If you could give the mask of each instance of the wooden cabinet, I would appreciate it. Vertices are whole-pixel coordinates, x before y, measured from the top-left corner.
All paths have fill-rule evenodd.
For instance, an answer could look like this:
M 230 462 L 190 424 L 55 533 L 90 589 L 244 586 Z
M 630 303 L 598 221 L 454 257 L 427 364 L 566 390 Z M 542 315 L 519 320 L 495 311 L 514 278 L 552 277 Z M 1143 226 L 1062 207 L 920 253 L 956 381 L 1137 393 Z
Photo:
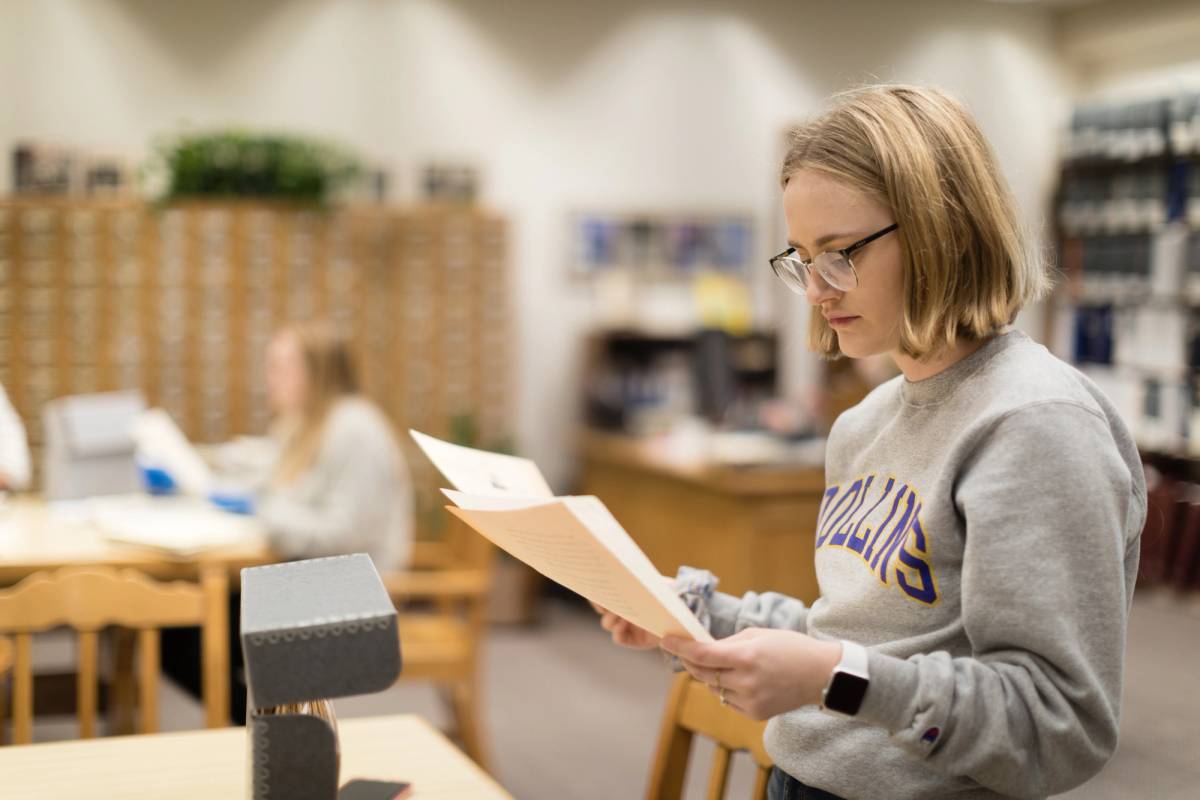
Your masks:
M 271 334 L 287 321 L 323 315 L 351 337 L 367 392 L 391 417 L 399 430 L 411 427 L 448 437 L 456 420 L 472 429 L 475 443 L 491 447 L 511 439 L 510 345 L 512 328 L 504 219 L 478 209 L 428 206 L 406 208 L 360 207 L 317 209 L 262 202 L 189 202 L 160 208 L 136 202 L 50 198 L 0 198 L 0 380 L 24 422 L 36 462 L 43 443 L 41 409 L 52 398 L 68 394 L 138 388 L 151 404 L 164 407 L 193 441 L 210 442 L 266 431 L 269 415 L 262 357 Z M 410 462 L 421 493 L 422 521 L 445 518 L 432 469 L 414 453 Z
M 719 590 L 736 595 L 749 590 L 782 592 L 811 603 L 819 595 L 813 563 L 816 520 L 824 488 L 824 473 L 821 467 L 783 466 L 741 468 L 677 462 L 657 453 L 644 442 L 627 437 L 588 432 L 581 440 L 583 467 L 582 493 L 599 496 L 661 572 L 672 575 L 681 564 L 708 569 L 720 578 Z

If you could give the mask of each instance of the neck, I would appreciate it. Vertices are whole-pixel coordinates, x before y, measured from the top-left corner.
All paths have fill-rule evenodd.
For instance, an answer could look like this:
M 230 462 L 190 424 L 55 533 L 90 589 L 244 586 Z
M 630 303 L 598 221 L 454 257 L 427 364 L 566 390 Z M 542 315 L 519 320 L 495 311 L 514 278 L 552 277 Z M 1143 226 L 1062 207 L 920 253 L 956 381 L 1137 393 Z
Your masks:
M 989 336 L 981 339 L 960 340 L 951 347 L 925 358 L 917 359 L 897 351 L 891 353 L 892 359 L 908 381 L 915 382 L 930 378 L 942 372 L 975 352 L 993 337 Z

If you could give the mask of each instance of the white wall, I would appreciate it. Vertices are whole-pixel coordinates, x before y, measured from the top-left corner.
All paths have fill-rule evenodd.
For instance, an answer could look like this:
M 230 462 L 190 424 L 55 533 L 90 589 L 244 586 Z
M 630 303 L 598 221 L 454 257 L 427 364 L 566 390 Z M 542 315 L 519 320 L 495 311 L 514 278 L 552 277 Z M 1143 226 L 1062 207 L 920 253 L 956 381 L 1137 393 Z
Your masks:
M 760 260 L 779 248 L 780 226 L 775 178 L 784 125 L 811 112 L 831 92 L 876 79 L 930 82 L 955 91 L 975 109 L 1031 222 L 1040 223 L 1054 178 L 1056 138 L 1068 104 L 1048 10 L 963 0 L 919 2 L 750 2 L 406 0 L 210 0 L 190 3 L 149 0 L 9 0 L 0 6 L 0 150 L 7 154 L 15 138 L 32 137 L 132 153 L 143 153 L 152 135 L 176 130 L 181 122 L 286 127 L 337 136 L 376 160 L 410 170 L 430 156 L 474 159 L 486 169 L 485 201 L 510 216 L 518 325 L 518 440 L 560 487 L 569 482 L 577 397 L 578 348 L 591 311 L 588 295 L 565 275 L 565 214 L 576 208 L 747 209 L 761 219 Z M 811 368 L 795 334 L 789 337 L 789 379 L 802 382 Z M 775 299 L 793 328 L 802 331 L 807 314 L 801 302 Z M 759 292 L 784 297 L 764 276 Z M 6 161 L 0 180 L 9 185 Z
M 1200 91 L 1200 5 L 1193 0 L 1147 0 L 1135 3 L 1122 0 L 1107 0 L 1072 9 L 1063 15 L 1060 26 L 1060 47 L 1075 94 L 1086 99 L 1158 96 L 1166 96 L 1181 91 Z

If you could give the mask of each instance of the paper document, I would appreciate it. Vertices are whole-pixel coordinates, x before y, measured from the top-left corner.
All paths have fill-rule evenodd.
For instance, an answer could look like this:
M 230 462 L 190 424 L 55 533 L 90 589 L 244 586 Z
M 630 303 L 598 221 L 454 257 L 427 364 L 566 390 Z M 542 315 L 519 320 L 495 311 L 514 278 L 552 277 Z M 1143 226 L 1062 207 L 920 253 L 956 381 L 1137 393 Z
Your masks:
M 524 458 L 477 450 L 445 442 L 411 429 L 412 437 L 443 475 L 460 491 L 476 495 L 505 496 L 532 498 L 554 498 L 553 493 L 535 463 Z
M 182 556 L 190 556 L 210 549 L 264 546 L 265 540 L 261 523 L 250 517 L 231 514 L 214 508 L 206 502 L 190 498 L 153 498 L 137 495 L 98 498 L 88 501 L 90 519 L 109 540 L 149 547 Z
M 133 432 L 139 456 L 156 466 L 166 469 L 185 493 L 202 497 L 207 495 L 211 489 L 213 480 L 210 469 L 165 410 L 155 408 L 143 412 L 136 421 Z
M 538 468 L 531 461 L 452 445 L 413 431 L 415 440 L 458 491 L 443 490 L 455 506 L 447 509 L 493 543 L 547 577 L 658 636 L 672 634 L 707 642 L 713 639 L 656 568 L 598 498 L 590 496 L 554 497 Z

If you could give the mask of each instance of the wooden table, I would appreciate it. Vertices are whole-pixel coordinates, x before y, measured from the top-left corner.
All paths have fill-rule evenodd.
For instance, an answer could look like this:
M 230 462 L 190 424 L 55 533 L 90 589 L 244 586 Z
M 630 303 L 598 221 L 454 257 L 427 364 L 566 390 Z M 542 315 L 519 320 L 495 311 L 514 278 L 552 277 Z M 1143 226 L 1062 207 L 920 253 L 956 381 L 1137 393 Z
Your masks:
M 583 478 L 582 492 L 599 497 L 662 573 L 672 575 L 681 564 L 708 569 L 720 578 L 719 590 L 737 595 L 747 591 L 779 591 L 812 603 L 819 594 L 814 565 L 814 544 L 817 515 L 825 486 L 823 467 L 796 465 L 740 467 L 673 459 L 644 441 L 630 437 L 589 432 L 582 437 Z
M 95 525 L 62 517 L 38 499 L 19 498 L 0 505 L 0 585 L 11 584 L 36 571 L 61 567 L 103 565 L 115 567 L 133 567 L 160 579 L 195 578 L 205 564 L 225 565 L 236 582 L 240 568 L 277 561 L 264 543 L 210 550 L 193 555 L 179 556 L 157 549 L 108 541 Z
M 247 797 L 249 745 L 245 728 L 140 735 L 0 748 L 0 792 L 6 800 L 81 800 L 117 798 L 124 800 L 229 800 Z M 424 720 L 415 714 L 339 720 L 342 784 L 355 777 L 412 782 L 415 800 L 511 800 L 511 796 Z
M 107 539 L 97 526 L 80 518 L 74 519 L 55 510 L 35 497 L 19 497 L 0 504 L 0 587 L 11 585 L 38 571 L 70 566 L 130 567 L 163 580 L 181 579 L 196 580 L 205 566 L 214 565 L 227 570 L 231 586 L 238 586 L 241 568 L 278 561 L 263 541 L 182 556 L 159 549 L 115 542 Z M 111 713 L 110 724 L 120 731 L 131 731 L 133 715 L 132 646 L 127 634 L 122 634 L 124 644 L 114 649 L 114 672 L 118 678 L 111 687 L 102 681 L 100 709 Z M 76 675 L 72 672 L 42 673 L 36 674 L 34 703 L 40 714 L 74 713 Z

